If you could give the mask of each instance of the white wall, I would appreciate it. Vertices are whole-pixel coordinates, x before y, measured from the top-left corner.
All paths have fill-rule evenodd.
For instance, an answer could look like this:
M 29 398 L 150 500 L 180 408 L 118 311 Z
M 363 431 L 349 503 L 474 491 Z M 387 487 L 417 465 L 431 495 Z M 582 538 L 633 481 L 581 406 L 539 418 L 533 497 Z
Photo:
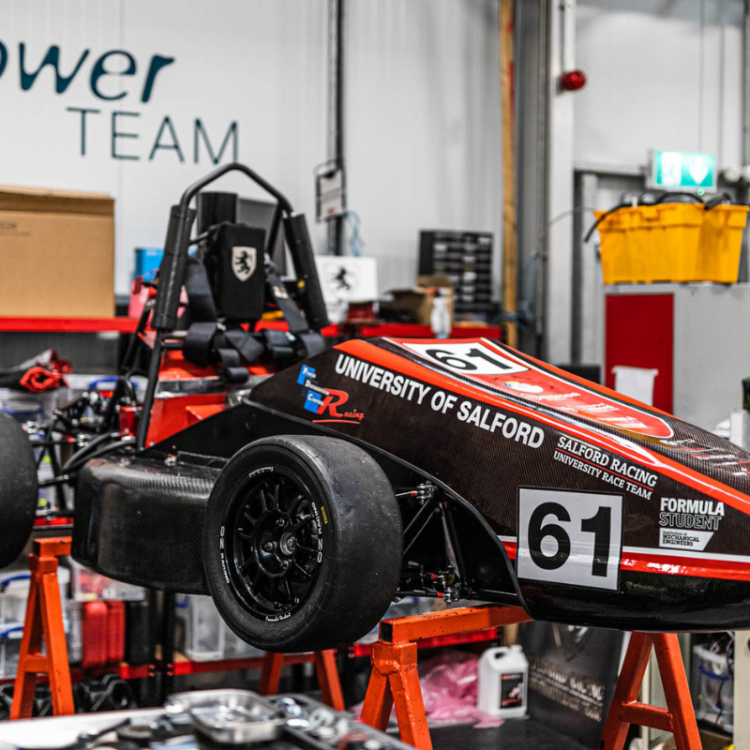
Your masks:
M 326 26 L 327 12 L 325 0 L 216 0 L 212 3 L 178 0 L 4 0 L 0 5 L 0 37 L 10 57 L 0 81 L 0 183 L 102 191 L 116 197 L 116 291 L 128 292 L 134 247 L 163 245 L 169 206 L 178 200 L 183 188 L 213 167 L 203 146 L 199 164 L 194 164 L 194 118 L 202 119 L 216 153 L 231 122 L 238 122 L 238 156 L 283 189 L 297 209 L 314 214 L 312 166 L 325 159 Z M 61 46 L 61 70 L 68 74 L 85 48 L 92 51 L 65 94 L 55 94 L 53 70 L 45 68 L 29 91 L 20 90 L 18 42 L 27 44 L 27 69 L 35 70 L 51 43 Z M 138 69 L 135 77 L 108 77 L 99 87 L 109 96 L 124 87 L 129 93 L 119 101 L 103 101 L 92 94 L 89 79 L 94 62 L 104 52 L 115 49 L 126 49 L 136 57 Z M 182 164 L 174 150 L 159 150 L 151 161 L 149 155 L 164 115 L 170 117 L 185 155 Z M 173 56 L 177 60 L 158 74 L 151 102 L 142 103 L 139 96 L 151 55 Z M 117 139 L 120 153 L 139 156 L 140 161 L 113 159 L 111 153 L 111 114 L 114 110 L 136 112 L 138 117 L 118 117 L 121 130 L 140 134 L 138 139 Z M 87 154 L 80 155 L 80 114 L 65 111 L 69 107 L 99 108 L 102 114 L 88 116 Z M 258 194 L 248 181 L 228 177 L 221 185 L 250 196 Z M 112 59 L 109 64 L 124 69 L 126 60 Z M 221 161 L 232 159 L 230 147 Z M 323 241 L 323 231 L 317 230 L 316 240 Z
M 8 50 L 8 61 L 0 80 L 0 183 L 108 192 L 116 198 L 116 291 L 128 292 L 135 246 L 162 246 L 169 208 L 186 186 L 213 167 L 203 146 L 199 165 L 193 162 L 194 119 L 203 121 L 216 152 L 232 121 L 239 130 L 238 157 L 285 191 L 295 207 L 307 214 L 317 248 L 325 248 L 325 227 L 314 224 L 314 167 L 327 159 L 327 1 L 323 0 L 44 0 L 4 0 L 0 4 L 0 40 Z M 367 252 L 381 259 L 381 290 L 414 282 L 418 227 L 489 229 L 499 233 L 500 199 L 500 140 L 496 0 L 350 0 L 347 4 L 347 151 L 351 208 L 360 213 Z M 61 46 L 60 71 L 69 74 L 86 48 L 91 52 L 67 90 L 56 94 L 53 69 L 45 67 L 29 91 L 20 88 L 18 44 L 26 43 L 28 71 L 36 69 L 52 43 Z M 128 92 L 121 100 L 105 101 L 92 94 L 89 77 L 100 54 L 117 49 L 130 51 L 137 63 L 136 76 L 108 76 L 99 82 L 104 95 Z M 148 158 L 164 116 L 170 116 L 186 159 L 182 163 L 174 150 L 160 150 Z M 176 58 L 158 74 L 151 101 L 141 102 L 141 90 L 153 54 Z M 138 156 L 139 161 L 111 157 L 113 111 L 137 113 L 118 117 L 119 129 L 139 136 L 116 140 L 119 154 Z M 87 115 L 87 155 L 80 155 L 81 114 L 67 111 L 70 106 L 99 109 L 102 113 Z M 260 194 L 245 180 L 228 177 L 221 185 L 252 196 Z M 112 70 L 125 70 L 126 58 L 109 59 Z M 231 147 L 221 161 L 231 159 Z
M 367 252 L 378 256 L 380 289 L 412 286 L 417 268 L 418 229 L 422 228 L 494 231 L 497 266 L 499 270 L 501 214 L 501 158 L 498 0 L 351 0 L 347 1 L 346 84 L 347 155 L 350 208 L 360 213 Z
M 742 0 L 578 0 L 576 38 L 576 64 L 588 74 L 587 87 L 575 95 L 575 157 L 577 163 L 636 166 L 647 163 L 648 149 L 667 149 L 714 153 L 719 167 L 740 164 L 741 146 Z
M 615 173 L 647 165 L 650 148 L 714 153 L 719 168 L 741 165 L 742 41 L 743 0 L 577 0 L 576 33 L 576 65 L 585 71 L 589 81 L 583 90 L 574 94 L 574 162 L 577 167 L 595 172 L 610 169 L 614 174 L 598 175 L 596 187 L 581 196 L 585 206 L 604 210 L 619 202 L 624 191 L 641 191 L 645 180 L 635 172 L 629 177 Z M 583 320 L 580 335 L 580 355 L 585 363 L 603 363 L 603 288 L 600 263 L 594 259 L 596 239 L 582 248 L 583 282 L 580 290 Z M 582 222 L 586 230 L 594 220 L 589 213 Z

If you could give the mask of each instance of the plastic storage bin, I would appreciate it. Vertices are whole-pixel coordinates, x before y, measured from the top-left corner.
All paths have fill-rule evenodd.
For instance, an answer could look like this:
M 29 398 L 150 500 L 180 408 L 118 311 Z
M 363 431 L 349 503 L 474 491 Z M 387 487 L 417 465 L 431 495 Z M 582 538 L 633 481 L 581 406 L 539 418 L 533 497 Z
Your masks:
M 210 596 L 190 595 L 178 602 L 177 615 L 184 623 L 185 638 L 184 651 L 186 656 L 193 661 L 213 661 L 220 660 L 225 658 L 227 628 Z
M 598 225 L 604 284 L 671 281 L 676 283 L 697 280 L 699 250 L 701 243 L 701 231 L 706 213 L 703 204 L 683 203 L 654 204 L 619 209 L 611 214 Z M 597 221 L 606 212 L 596 212 Z
M 743 231 L 746 225 L 748 206 L 720 205 L 706 212 L 701 231 L 697 273 L 698 280 L 729 284 L 736 283 L 738 275 Z
M 696 718 L 717 726 L 722 730 L 731 734 L 733 730 L 734 706 L 734 686 L 726 655 L 715 652 L 697 644 L 693 649 L 692 684 L 693 696 Z
M 0 631 L 6 626 L 21 624 L 25 621 L 25 615 L 30 586 L 30 577 L 28 573 L 18 572 L 0 575 Z M 61 566 L 58 570 L 58 580 L 63 613 L 63 621 L 67 633 L 69 622 L 69 614 L 67 604 L 70 579 L 70 572 Z
M 605 284 L 629 283 L 634 279 L 634 273 L 632 267 L 632 230 L 633 216 L 625 209 L 621 209 L 611 214 L 598 225 L 598 229 L 600 237 L 600 248 L 603 278 Z M 599 211 L 595 213 L 597 221 L 607 212 Z
M 21 624 L 7 627 L 0 626 L 0 679 L 6 679 L 15 677 L 18 664 L 23 627 Z
M 11 679 L 15 677 L 17 670 L 24 625 L 19 623 L 12 625 L 0 625 L 0 679 Z M 71 635 L 66 633 L 66 642 L 70 664 L 76 661 L 72 655 L 74 646 Z M 44 642 L 42 645 L 42 653 L 45 653 Z
M 70 559 L 65 563 L 70 568 L 72 600 L 79 602 L 86 602 L 100 600 L 132 601 L 145 599 L 146 593 L 144 588 L 134 585 L 116 581 L 94 572 Z

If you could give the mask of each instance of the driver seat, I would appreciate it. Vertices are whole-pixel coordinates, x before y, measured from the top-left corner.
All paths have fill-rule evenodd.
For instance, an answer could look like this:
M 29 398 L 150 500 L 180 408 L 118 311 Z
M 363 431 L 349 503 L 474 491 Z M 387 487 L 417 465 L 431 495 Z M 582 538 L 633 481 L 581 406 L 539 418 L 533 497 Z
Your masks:
M 200 240 L 197 254 L 189 256 L 185 284 L 188 304 L 180 322 L 180 328 L 187 331 L 183 346 L 184 358 L 199 366 L 220 365 L 223 378 L 229 383 L 245 383 L 248 378 L 248 367 L 264 355 L 269 355 L 276 366 L 285 367 L 325 349 L 323 338 L 319 334 L 312 332 L 295 302 L 291 298 L 273 263 L 265 253 L 266 233 L 264 229 L 233 221 L 237 197 L 233 194 L 200 193 L 198 203 L 198 228 Z M 281 310 L 289 331 L 268 330 L 255 332 L 256 325 L 270 305 Z

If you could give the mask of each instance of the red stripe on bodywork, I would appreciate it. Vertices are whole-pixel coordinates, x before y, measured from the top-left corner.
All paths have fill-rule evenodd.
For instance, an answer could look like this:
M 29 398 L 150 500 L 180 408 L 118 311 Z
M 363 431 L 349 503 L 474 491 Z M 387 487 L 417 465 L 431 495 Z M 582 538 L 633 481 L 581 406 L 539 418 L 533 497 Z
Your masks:
M 678 575 L 692 577 L 714 578 L 728 580 L 747 581 L 750 577 L 750 560 L 746 563 L 737 561 L 709 560 L 698 558 L 687 558 L 658 554 L 625 552 L 622 557 L 620 570 L 659 574 Z M 517 542 L 503 541 L 503 545 L 510 559 L 515 560 L 517 556 Z
M 694 558 L 673 557 L 668 555 L 640 553 L 623 553 L 620 570 L 662 574 L 688 576 L 740 581 L 748 581 L 750 577 L 750 562 L 731 561 Z

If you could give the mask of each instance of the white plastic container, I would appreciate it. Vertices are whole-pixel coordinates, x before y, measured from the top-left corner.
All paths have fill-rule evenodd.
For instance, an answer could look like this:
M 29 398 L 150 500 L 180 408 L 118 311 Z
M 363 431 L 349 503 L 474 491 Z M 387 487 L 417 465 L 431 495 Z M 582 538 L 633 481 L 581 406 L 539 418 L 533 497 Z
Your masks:
M 211 597 L 202 595 L 189 595 L 177 600 L 177 618 L 184 620 L 185 638 L 184 651 L 186 656 L 193 661 L 217 661 L 225 658 L 226 642 L 226 627 Z
M 734 727 L 734 691 L 733 672 L 726 654 L 717 652 L 697 644 L 693 649 L 693 673 L 691 682 L 696 718 L 719 727 L 722 731 L 732 734 Z
M 0 626 L 0 679 L 7 679 L 15 677 L 19 657 L 23 626 L 19 624 L 8 626 Z
M 24 622 L 30 587 L 30 575 L 22 571 L 0 575 L 0 629 L 6 625 L 16 625 Z M 70 578 L 70 572 L 61 566 L 58 570 L 57 575 L 63 612 L 63 622 L 67 633 L 69 621 L 67 603 Z
M 479 661 L 478 674 L 478 707 L 480 711 L 492 716 L 504 718 L 515 718 L 525 716 L 527 708 L 528 663 L 520 645 L 514 645 L 510 647 L 500 647 L 489 649 L 483 653 Z
M 86 602 L 100 600 L 119 600 L 124 601 L 143 600 L 146 596 L 146 590 L 142 587 L 113 580 L 97 573 L 76 562 L 72 558 L 68 558 L 66 564 L 69 568 L 71 576 L 71 597 L 76 602 Z

